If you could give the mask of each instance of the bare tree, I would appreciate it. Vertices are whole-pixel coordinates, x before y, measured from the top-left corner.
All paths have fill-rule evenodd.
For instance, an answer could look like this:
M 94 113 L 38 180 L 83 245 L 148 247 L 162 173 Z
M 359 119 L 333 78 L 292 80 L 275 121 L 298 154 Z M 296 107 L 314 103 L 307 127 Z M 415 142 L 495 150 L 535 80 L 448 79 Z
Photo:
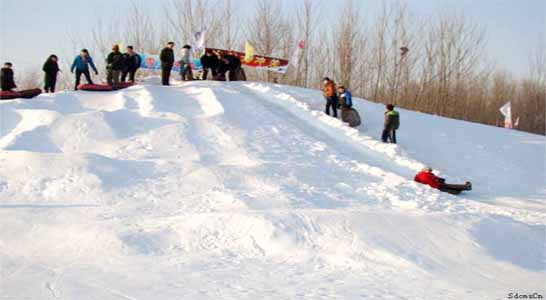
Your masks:
M 255 48 L 257 53 L 268 56 L 280 55 L 282 50 L 282 41 L 287 39 L 283 34 L 287 25 L 282 15 L 279 2 L 264 0 L 258 0 L 255 5 L 254 10 L 254 14 L 251 19 L 248 27 L 249 29 L 248 36 L 251 43 Z M 274 77 L 270 72 L 266 72 L 265 77 L 265 81 L 271 81 Z
M 346 3 L 342 14 L 344 17 L 339 19 L 338 23 L 333 33 L 333 39 L 335 52 L 335 56 L 337 59 L 336 65 L 338 70 L 340 83 L 347 86 L 350 86 L 352 81 L 352 77 L 357 58 L 357 54 L 355 51 L 360 44 L 361 34 L 360 30 L 362 26 L 360 15 L 360 11 L 357 5 L 352 0 L 348 0 Z
M 302 4 L 298 7 L 296 15 L 298 26 L 300 28 L 300 32 L 298 32 L 298 39 L 303 39 L 305 46 L 301 53 L 300 62 L 296 71 L 295 85 L 300 85 L 304 87 L 309 87 L 308 83 L 310 67 L 310 47 L 314 44 L 314 40 L 318 15 L 318 11 L 316 2 L 309 0 L 302 0 Z

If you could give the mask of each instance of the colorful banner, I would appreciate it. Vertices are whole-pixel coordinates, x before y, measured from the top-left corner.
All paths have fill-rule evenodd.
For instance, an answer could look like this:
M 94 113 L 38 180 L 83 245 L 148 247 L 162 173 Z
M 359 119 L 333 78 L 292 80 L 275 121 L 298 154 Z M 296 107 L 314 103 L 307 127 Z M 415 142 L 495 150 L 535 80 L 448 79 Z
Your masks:
M 245 53 L 229 50 L 210 48 L 206 48 L 206 50 L 211 50 L 218 53 L 223 52 L 227 54 L 238 56 L 241 60 L 242 65 L 253 68 L 261 69 L 281 73 L 285 73 L 287 70 L 289 62 L 287 60 L 264 56 L 257 55 L 253 55 L 252 60 L 248 61 L 245 61 Z M 157 70 L 161 70 L 161 63 L 158 55 L 140 54 L 141 60 L 141 69 Z M 192 61 L 191 65 L 192 69 L 197 71 L 202 70 L 200 58 L 192 58 Z M 172 70 L 174 72 L 180 72 L 180 63 L 176 60 Z
M 141 58 L 141 68 L 144 69 L 157 70 L 161 70 L 161 63 L 158 55 L 140 54 L 139 54 Z M 201 70 L 202 66 L 199 58 L 192 58 L 192 61 L 191 66 L 192 70 Z M 172 67 L 172 72 L 180 72 L 180 65 L 179 61 L 175 61 L 173 68 Z
M 244 61 L 245 53 L 236 51 L 219 49 L 213 48 L 206 48 L 206 50 L 211 50 L 215 52 L 223 52 L 227 54 L 234 55 L 238 56 L 241 59 L 242 65 L 253 68 L 262 69 L 275 72 L 282 73 L 286 73 L 288 66 L 288 60 L 270 57 L 258 55 L 253 55 L 253 59 L 250 62 Z

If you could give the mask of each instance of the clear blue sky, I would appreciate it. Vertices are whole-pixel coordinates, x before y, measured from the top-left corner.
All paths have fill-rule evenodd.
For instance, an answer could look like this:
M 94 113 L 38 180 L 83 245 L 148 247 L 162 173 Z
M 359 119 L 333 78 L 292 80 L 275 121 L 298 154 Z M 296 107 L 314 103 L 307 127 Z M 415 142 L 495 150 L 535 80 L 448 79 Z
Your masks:
M 98 16 L 107 17 L 128 7 L 131 0 L 0 0 L 0 60 L 8 60 L 20 67 L 27 67 L 41 64 L 50 53 L 62 54 L 70 49 L 70 45 L 67 41 L 67 31 L 87 33 L 92 27 Z M 407 0 L 408 8 L 417 15 L 430 15 L 440 10 L 449 9 L 457 9 L 487 28 L 488 38 L 487 54 L 492 59 L 516 74 L 524 74 L 527 69 L 529 52 L 540 44 L 544 45 L 546 5 L 546 0 Z M 324 0 L 320 1 L 322 15 L 321 22 L 334 22 L 339 10 L 339 1 Z M 385 1 L 395 0 L 359 0 L 358 3 L 366 15 L 374 15 Z M 141 2 L 149 7 L 149 13 L 159 18 L 162 12 L 162 5 L 171 0 L 147 0 Z M 281 0 L 285 9 L 293 9 L 295 1 Z M 250 1 L 233 0 L 234 6 L 240 5 L 247 8 Z M 330 25 L 325 23 L 320 26 Z

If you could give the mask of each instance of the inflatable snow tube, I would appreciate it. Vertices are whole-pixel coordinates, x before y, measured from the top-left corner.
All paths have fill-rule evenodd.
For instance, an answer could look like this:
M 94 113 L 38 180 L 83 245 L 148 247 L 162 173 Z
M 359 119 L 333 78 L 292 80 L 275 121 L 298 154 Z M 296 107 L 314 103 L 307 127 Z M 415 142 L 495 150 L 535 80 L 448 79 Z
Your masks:
M 22 98 L 29 99 L 37 96 L 38 95 L 42 93 L 41 89 L 27 89 L 29 90 L 17 91 L 0 91 L 0 100 L 6 100 L 11 99 Z
M 357 127 L 361 125 L 361 119 L 359 114 L 357 110 L 353 108 L 342 108 L 341 114 L 342 118 L 342 121 L 348 123 L 350 127 Z
M 129 87 L 133 85 L 133 83 L 125 82 L 127 83 L 120 83 L 119 85 L 113 86 L 106 84 L 82 84 L 78 86 L 79 91 L 80 90 L 91 91 L 112 91 L 122 89 Z

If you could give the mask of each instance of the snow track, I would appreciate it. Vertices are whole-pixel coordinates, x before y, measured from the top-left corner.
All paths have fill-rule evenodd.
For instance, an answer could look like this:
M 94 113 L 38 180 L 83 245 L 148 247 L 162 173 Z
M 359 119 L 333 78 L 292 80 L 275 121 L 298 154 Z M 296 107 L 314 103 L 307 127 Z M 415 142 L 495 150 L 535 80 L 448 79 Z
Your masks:
M 191 82 L 163 88 L 151 80 L 145 84 L 114 92 L 75 92 L 44 95 L 33 100 L 1 102 L 0 161 L 0 299 L 432 299 L 504 299 L 509 292 L 544 292 L 544 210 L 525 202 L 525 207 L 498 205 L 471 198 L 461 199 L 416 184 L 410 179 L 423 164 L 400 148 L 382 144 L 364 132 L 352 129 L 318 112 L 312 91 L 259 83 Z

